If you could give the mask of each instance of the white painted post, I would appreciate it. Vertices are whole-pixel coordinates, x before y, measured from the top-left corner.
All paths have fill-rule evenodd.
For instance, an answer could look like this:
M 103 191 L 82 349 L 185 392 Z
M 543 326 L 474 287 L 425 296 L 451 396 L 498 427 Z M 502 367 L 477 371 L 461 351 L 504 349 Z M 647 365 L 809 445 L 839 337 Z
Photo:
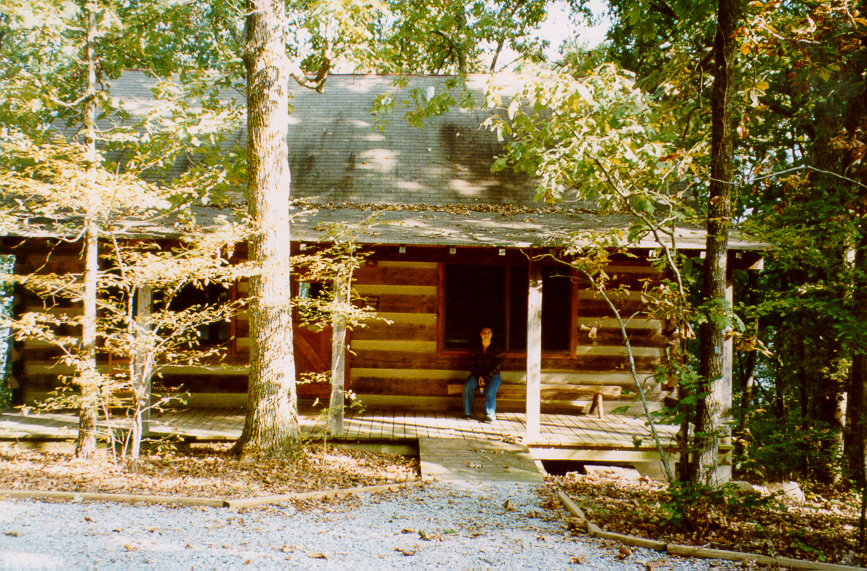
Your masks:
M 732 480 L 732 473 L 731 461 L 733 452 L 732 447 L 733 443 L 731 437 L 732 417 L 731 413 L 733 402 L 733 371 L 734 345 L 731 331 L 728 331 L 724 342 L 723 355 L 723 366 L 721 384 L 720 403 L 721 407 L 720 416 L 720 421 L 724 436 L 720 440 L 720 445 L 725 447 L 724 452 L 720 454 L 720 460 L 717 470 L 717 482 L 721 485 Z M 725 299 L 731 309 L 734 305 L 734 299 L 732 271 L 730 264 L 727 269 Z
M 541 407 L 541 379 L 542 291 L 542 274 L 540 266 L 531 261 L 529 270 L 528 316 L 527 325 L 527 358 L 526 391 L 526 429 L 525 444 L 540 441 Z
M 332 386 L 330 404 L 330 431 L 333 436 L 343 436 L 344 432 L 345 350 L 345 336 L 346 332 L 345 321 L 344 317 L 338 316 L 332 321 Z M 333 285 L 335 290 L 334 304 L 339 307 L 348 300 L 345 290 L 346 285 L 343 279 L 335 278 Z
M 147 437 L 150 433 L 150 410 L 152 402 L 151 385 L 151 378 L 149 374 L 146 380 L 141 378 L 145 368 L 145 360 L 147 357 L 147 352 L 139 344 L 136 357 L 136 379 L 144 382 L 144 391 L 143 402 L 145 407 L 143 412 L 142 421 L 142 438 Z M 152 292 L 151 286 L 142 286 L 138 288 L 136 303 L 136 321 L 138 334 L 143 336 L 150 333 L 151 327 Z

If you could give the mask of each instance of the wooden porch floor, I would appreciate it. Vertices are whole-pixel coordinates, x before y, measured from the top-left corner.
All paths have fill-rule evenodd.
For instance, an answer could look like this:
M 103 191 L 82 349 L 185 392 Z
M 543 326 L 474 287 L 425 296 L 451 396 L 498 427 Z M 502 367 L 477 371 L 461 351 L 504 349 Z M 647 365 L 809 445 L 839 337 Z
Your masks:
M 626 451 L 645 453 L 656 451 L 647 422 L 629 416 L 608 414 L 604 420 L 588 415 L 542 414 L 540 440 L 526 442 L 526 415 L 522 413 L 498 413 L 496 422 L 490 424 L 464 419 L 456 413 L 384 408 L 377 408 L 358 413 L 348 412 L 345 422 L 345 435 L 341 440 L 354 441 L 400 442 L 424 437 L 435 438 L 513 440 L 538 448 Z M 244 411 L 240 409 L 214 408 L 190 408 L 154 413 L 151 420 L 151 430 L 157 434 L 209 440 L 231 440 L 239 437 L 244 421 Z M 55 412 L 24 415 L 20 410 L 0 413 L 0 439 L 71 438 L 77 433 L 77 418 L 74 412 Z M 324 417 L 316 411 L 306 410 L 299 413 L 304 434 L 316 438 L 324 434 Z M 677 426 L 656 425 L 665 447 L 673 446 Z M 126 422 L 118 418 L 114 426 L 122 427 Z

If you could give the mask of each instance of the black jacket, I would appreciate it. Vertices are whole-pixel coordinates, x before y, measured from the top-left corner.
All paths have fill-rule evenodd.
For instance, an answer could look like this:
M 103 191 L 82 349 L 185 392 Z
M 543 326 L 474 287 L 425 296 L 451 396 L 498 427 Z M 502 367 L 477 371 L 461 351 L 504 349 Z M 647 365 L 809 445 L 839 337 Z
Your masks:
M 478 379 L 482 379 L 487 382 L 495 375 L 500 373 L 500 369 L 504 356 L 501 348 L 493 344 L 490 345 L 486 352 L 482 347 L 481 342 L 471 350 L 469 357 L 470 364 L 469 368 L 471 375 Z

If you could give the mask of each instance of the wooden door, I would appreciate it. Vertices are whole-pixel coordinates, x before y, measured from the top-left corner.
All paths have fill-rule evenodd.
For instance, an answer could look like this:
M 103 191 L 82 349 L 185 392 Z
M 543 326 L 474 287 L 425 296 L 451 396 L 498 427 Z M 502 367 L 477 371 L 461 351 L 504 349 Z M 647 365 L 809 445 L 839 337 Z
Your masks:
M 332 328 L 328 326 L 319 332 L 305 326 L 299 325 L 300 309 L 296 309 L 293 324 L 294 355 L 295 359 L 298 397 L 304 399 L 325 399 L 326 407 L 330 396 L 330 382 L 311 382 L 309 375 L 313 373 L 319 373 L 324 374 L 326 379 L 330 378 L 331 362 Z M 298 289 L 296 294 L 300 297 L 317 297 L 321 295 L 325 287 L 322 283 L 308 283 L 302 282 L 296 285 Z
M 332 328 L 328 327 L 319 332 L 311 330 L 305 327 L 295 326 L 294 333 L 295 359 L 298 397 L 306 399 L 318 398 L 327 400 L 330 396 L 330 382 L 310 382 L 305 374 L 314 373 L 323 373 L 330 377 L 331 367 Z

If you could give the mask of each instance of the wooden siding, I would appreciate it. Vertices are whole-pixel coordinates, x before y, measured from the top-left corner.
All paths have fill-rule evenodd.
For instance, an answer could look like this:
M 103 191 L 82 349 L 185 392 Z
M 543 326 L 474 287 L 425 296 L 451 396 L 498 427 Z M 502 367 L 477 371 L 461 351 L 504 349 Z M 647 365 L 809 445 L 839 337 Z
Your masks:
M 371 261 L 357 271 L 355 289 L 392 323 L 374 322 L 365 327 L 356 327 L 350 334 L 347 388 L 377 403 L 400 405 L 414 402 L 458 405 L 458 397 L 450 396 L 449 385 L 461 384 L 467 375 L 466 353 L 446 350 L 441 349 L 441 288 L 443 265 L 452 259 L 445 255 L 425 257 L 427 261 L 382 259 Z M 573 301 L 571 351 L 560 353 L 543 353 L 541 398 L 544 408 L 588 407 L 598 387 L 620 387 L 624 393 L 615 398 L 605 398 L 612 406 L 632 404 L 635 390 L 620 329 L 606 301 L 578 282 Z M 613 285 L 630 289 L 613 294 L 614 304 L 630 317 L 627 328 L 639 374 L 652 402 L 660 402 L 667 393 L 652 380 L 652 371 L 664 358 L 669 339 L 665 334 L 666 324 L 647 315 L 640 288 L 661 278 L 659 273 L 641 260 L 629 260 L 608 268 Z M 229 354 L 220 362 L 208 367 L 170 367 L 154 382 L 157 390 L 179 387 L 193 393 L 246 394 L 250 345 L 248 312 L 241 312 L 233 322 Z M 18 368 L 26 398 L 45 393 L 58 385 L 58 377 L 71 371 L 57 364 L 61 352 L 42 341 L 27 341 L 17 345 Z M 9 253 L 17 255 L 16 273 L 80 271 L 79 248 L 36 241 Z M 299 370 L 322 371 L 330 369 L 330 333 L 297 332 L 296 354 Z M 501 398 L 504 408 L 522 409 L 526 392 L 526 355 L 512 352 L 504 360 Z M 60 300 L 61 305 L 46 304 L 35 295 L 17 290 L 16 311 L 45 311 L 80 314 L 80 309 Z M 299 396 L 310 398 L 328 396 L 327 383 L 299 385 Z M 124 363 L 100 358 L 101 369 L 120 368 Z M 247 282 L 239 282 L 234 289 L 234 296 L 243 297 L 248 293 Z M 481 260 L 491 252 L 481 249 L 475 251 Z M 470 251 L 461 256 L 466 261 Z
M 390 261 L 371 263 L 358 272 L 356 290 L 372 302 L 393 324 L 378 323 L 354 331 L 351 339 L 350 386 L 361 398 L 376 397 L 376 401 L 397 404 L 434 397 L 440 399 L 450 397 L 449 385 L 460 384 L 467 377 L 467 356 L 461 351 L 443 351 L 438 345 L 441 262 Z M 595 393 L 602 391 L 612 394 L 611 387 L 621 387 L 621 395 L 613 399 L 623 405 L 632 403 L 635 390 L 619 325 L 606 302 L 593 291 L 581 288 L 580 283 L 573 303 L 574 333 L 572 354 L 544 353 L 541 398 L 545 408 L 588 407 Z M 637 314 L 629 323 L 627 329 L 641 380 L 651 401 L 660 402 L 666 393 L 652 380 L 652 370 L 665 358 L 665 347 L 669 340 L 663 333 L 664 322 L 647 317 L 640 291 L 643 284 L 661 277 L 655 269 L 645 264 L 627 263 L 609 268 L 613 287 L 632 288 L 613 295 L 615 305 L 632 315 Z M 506 408 L 522 408 L 526 393 L 526 355 L 516 353 L 506 355 L 499 398 Z M 452 396 L 453 406 L 457 406 L 458 397 Z

